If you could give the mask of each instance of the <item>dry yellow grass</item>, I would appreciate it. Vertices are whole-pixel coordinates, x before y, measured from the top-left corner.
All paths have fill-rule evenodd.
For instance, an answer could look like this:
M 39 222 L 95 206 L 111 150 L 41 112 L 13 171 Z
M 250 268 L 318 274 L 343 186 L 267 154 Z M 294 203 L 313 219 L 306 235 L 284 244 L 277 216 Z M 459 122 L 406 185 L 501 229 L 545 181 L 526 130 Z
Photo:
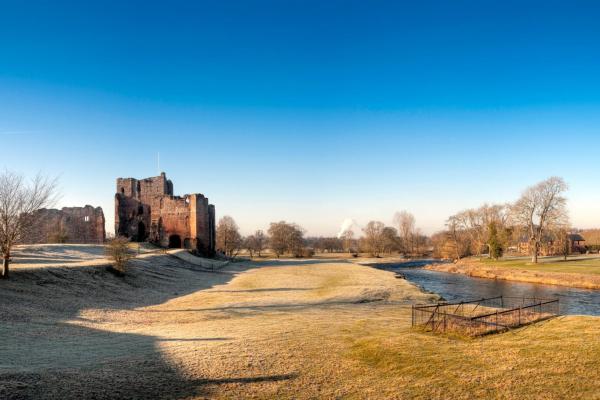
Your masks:
M 455 264 L 439 264 L 426 267 L 428 269 L 445 272 L 460 273 L 475 277 L 546 284 L 593 289 L 600 289 L 600 259 L 596 256 L 582 256 L 563 261 L 555 257 L 542 258 L 540 263 L 536 264 L 531 263 L 525 258 L 514 258 L 497 261 L 473 258 L 464 259 Z
M 521 399 L 556 398 L 596 398 L 600 396 L 599 386 L 600 346 L 596 338 L 600 331 L 600 325 L 595 317 L 563 317 L 504 334 L 490 336 L 474 340 L 462 340 L 405 331 L 400 335 L 387 329 L 370 328 L 364 330 L 360 339 L 351 339 L 350 357 L 370 367 L 367 371 L 378 370 L 385 377 L 374 380 L 383 392 L 393 396 L 393 391 L 380 383 L 393 383 L 401 398 L 508 398 Z
M 125 280 L 112 276 L 99 267 L 37 269 L 16 271 L 11 282 L 0 282 L 0 398 L 148 398 L 305 399 L 326 398 L 372 399 L 569 398 L 598 398 L 600 391 L 600 320 L 590 317 L 567 317 L 476 340 L 457 339 L 418 332 L 410 328 L 410 303 L 434 300 L 392 273 L 350 263 L 321 260 L 286 260 L 249 264 L 232 264 L 217 273 L 206 273 L 169 255 L 145 255 L 134 261 Z

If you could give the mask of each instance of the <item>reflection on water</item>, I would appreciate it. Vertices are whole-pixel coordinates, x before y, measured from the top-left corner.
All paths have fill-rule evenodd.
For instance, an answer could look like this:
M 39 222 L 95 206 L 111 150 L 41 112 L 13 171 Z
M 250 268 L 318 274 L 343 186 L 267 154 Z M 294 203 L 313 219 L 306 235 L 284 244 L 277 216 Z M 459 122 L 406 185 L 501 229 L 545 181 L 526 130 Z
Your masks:
M 465 275 L 425 270 L 418 268 L 430 263 L 430 261 L 416 261 L 407 263 L 382 265 L 381 268 L 389 269 L 400 272 L 411 282 L 418 285 L 427 291 L 439 294 L 447 301 L 461 301 L 501 295 L 505 296 L 559 298 L 561 314 L 571 314 L 600 315 L 600 290 L 590 290 L 551 285 L 547 285 L 469 277 Z

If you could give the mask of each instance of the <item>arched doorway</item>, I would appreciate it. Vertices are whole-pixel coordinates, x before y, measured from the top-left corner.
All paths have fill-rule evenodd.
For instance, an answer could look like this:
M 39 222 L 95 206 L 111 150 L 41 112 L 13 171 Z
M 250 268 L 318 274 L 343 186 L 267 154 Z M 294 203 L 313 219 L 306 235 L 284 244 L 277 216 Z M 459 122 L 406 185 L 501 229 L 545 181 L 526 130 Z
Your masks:
M 137 235 L 137 242 L 144 242 L 146 238 L 146 231 L 144 223 L 140 221 L 138 224 Z
M 179 235 L 171 235 L 169 238 L 169 248 L 181 248 L 181 239 Z

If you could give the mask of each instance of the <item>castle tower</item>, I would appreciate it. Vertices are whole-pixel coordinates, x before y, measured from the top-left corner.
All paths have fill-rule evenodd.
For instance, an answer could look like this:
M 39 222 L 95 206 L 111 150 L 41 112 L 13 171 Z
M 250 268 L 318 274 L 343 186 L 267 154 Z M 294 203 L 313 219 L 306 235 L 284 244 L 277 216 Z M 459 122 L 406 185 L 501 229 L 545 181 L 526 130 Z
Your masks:
M 128 237 L 136 241 L 149 241 L 164 247 L 179 248 L 186 248 L 205 256 L 213 256 L 215 252 L 214 206 L 209 204 L 207 198 L 200 194 L 192 194 L 181 197 L 173 195 L 173 183 L 167 179 L 165 172 L 159 176 L 139 180 L 134 178 L 118 178 L 116 182 L 117 192 L 115 196 L 115 233 Z

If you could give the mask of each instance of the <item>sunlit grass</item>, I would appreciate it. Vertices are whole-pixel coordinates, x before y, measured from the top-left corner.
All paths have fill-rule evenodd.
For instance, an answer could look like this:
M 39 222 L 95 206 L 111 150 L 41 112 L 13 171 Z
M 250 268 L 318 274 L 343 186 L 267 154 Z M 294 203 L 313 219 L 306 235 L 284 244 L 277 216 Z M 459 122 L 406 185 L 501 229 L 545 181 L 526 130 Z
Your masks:
M 371 373 L 378 370 L 382 381 L 396 382 L 397 388 L 403 388 L 403 397 L 410 398 L 505 398 L 508 393 L 510 398 L 582 398 L 597 396 L 598 392 L 597 382 L 600 377 L 600 344 L 597 340 L 600 329 L 599 319 L 588 317 L 563 317 L 502 334 L 475 339 L 459 339 L 424 333 L 410 329 L 394 330 L 366 327 L 347 339 L 350 344 L 346 356 Z M 578 374 L 584 375 L 586 379 L 574 379 Z
M 571 258 L 564 261 L 553 257 L 548 259 L 540 258 L 538 264 L 533 264 L 529 258 L 508 259 L 494 260 L 484 258 L 479 261 L 488 266 L 535 271 L 540 271 L 566 273 L 600 274 L 600 258 L 596 257 L 592 258 L 586 257 Z

